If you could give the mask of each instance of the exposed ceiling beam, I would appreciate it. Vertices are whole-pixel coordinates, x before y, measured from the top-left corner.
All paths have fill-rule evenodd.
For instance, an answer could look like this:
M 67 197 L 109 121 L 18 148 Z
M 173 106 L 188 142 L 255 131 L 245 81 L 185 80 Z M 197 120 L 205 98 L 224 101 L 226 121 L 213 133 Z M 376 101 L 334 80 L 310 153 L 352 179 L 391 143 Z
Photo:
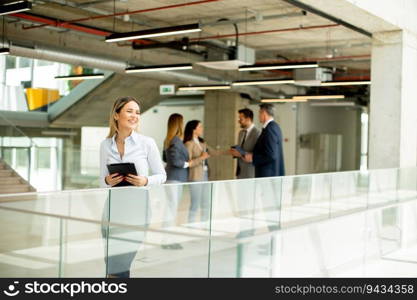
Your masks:
M 297 0 L 281 0 L 292 5 L 300 8 L 304 10 L 312 13 L 317 15 L 334 22 L 352 30 L 359 33 L 371 38 L 372 38 L 372 33 L 342 20 L 310 6 L 303 3 Z

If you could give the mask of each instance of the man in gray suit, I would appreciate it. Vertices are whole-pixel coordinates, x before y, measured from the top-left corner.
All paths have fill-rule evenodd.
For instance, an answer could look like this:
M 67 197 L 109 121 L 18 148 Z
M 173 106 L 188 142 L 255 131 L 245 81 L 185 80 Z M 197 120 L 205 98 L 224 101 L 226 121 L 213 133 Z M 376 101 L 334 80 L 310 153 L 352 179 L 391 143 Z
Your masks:
M 257 140 L 260 134 L 260 130 L 255 127 L 253 123 L 253 111 L 247 108 L 238 110 L 239 116 L 238 121 L 240 125 L 241 129 L 238 136 L 238 145 L 247 153 L 252 153 Z M 242 156 L 236 149 L 232 149 L 231 154 L 238 159 L 237 164 L 236 176 L 238 179 L 251 178 L 255 178 L 255 170 L 253 164 L 249 162 L 244 161 Z
M 237 238 L 241 238 L 252 235 L 254 232 L 254 220 L 255 198 L 252 192 L 254 189 L 254 182 L 236 182 L 236 198 L 237 208 L 236 215 L 239 219 L 239 231 L 236 236 Z M 238 119 L 241 129 L 238 136 L 238 145 L 247 153 L 252 153 L 257 140 L 260 134 L 260 130 L 255 127 L 253 123 L 253 111 L 247 108 L 245 108 L 238 111 L 239 115 Z M 242 155 L 236 149 L 232 149 L 231 154 L 238 159 L 237 163 L 236 176 L 238 179 L 253 178 L 255 177 L 255 170 L 253 164 L 244 160 Z

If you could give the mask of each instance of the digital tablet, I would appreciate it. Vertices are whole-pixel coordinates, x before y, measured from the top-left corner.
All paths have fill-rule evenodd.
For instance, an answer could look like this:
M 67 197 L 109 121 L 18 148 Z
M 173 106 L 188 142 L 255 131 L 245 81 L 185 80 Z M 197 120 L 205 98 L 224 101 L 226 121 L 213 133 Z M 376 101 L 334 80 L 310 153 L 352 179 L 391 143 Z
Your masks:
M 107 167 L 110 175 L 111 174 L 117 173 L 120 175 L 127 176 L 128 174 L 137 175 L 137 172 L 134 164 L 132 163 L 116 163 L 114 164 L 108 164 Z M 121 186 L 128 186 L 132 185 L 132 184 L 124 180 L 114 186 L 116 187 Z
M 243 156 L 247 153 L 245 152 L 247 151 L 243 150 L 243 148 L 238 145 L 234 145 L 236 146 L 232 146 L 230 147 L 236 150 Z

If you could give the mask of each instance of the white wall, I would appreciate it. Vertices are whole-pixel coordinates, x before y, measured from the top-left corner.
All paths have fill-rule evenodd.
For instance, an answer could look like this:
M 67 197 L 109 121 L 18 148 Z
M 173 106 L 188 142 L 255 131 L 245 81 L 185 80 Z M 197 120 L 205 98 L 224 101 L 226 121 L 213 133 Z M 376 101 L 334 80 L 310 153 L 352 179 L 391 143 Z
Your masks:
M 348 109 L 344 107 L 314 107 L 307 103 L 300 103 L 298 113 L 298 136 L 302 134 L 313 133 L 342 134 L 342 171 L 359 169 L 360 149 L 360 128 L 361 124 L 360 115 L 360 111 L 356 109 Z M 302 174 L 306 172 L 309 158 L 308 149 L 299 149 L 297 160 L 297 174 Z
M 160 151 L 162 151 L 163 147 L 163 142 L 165 138 L 167 130 L 167 123 L 169 116 L 173 113 L 179 113 L 183 115 L 184 119 L 184 126 L 188 121 L 196 119 L 202 121 L 204 125 L 204 105 L 196 105 L 194 106 L 156 106 L 148 110 L 143 114 L 141 115 L 141 119 L 139 129 L 140 133 L 154 138 Z
M 385 20 L 390 23 L 400 28 L 408 30 L 417 33 L 417 1 L 415 0 L 349 0 L 345 0 L 366 11 Z

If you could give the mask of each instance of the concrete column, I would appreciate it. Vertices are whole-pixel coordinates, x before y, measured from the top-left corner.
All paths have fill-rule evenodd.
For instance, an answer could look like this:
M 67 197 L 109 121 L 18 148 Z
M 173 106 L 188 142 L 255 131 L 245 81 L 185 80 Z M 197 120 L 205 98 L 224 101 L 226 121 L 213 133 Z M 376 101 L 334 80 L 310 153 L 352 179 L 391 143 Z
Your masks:
M 207 142 L 210 146 L 219 150 L 224 150 L 228 149 L 237 142 L 237 136 L 240 129 L 238 122 L 238 110 L 248 105 L 248 100 L 242 99 L 239 93 L 219 91 L 210 91 L 205 94 L 204 130 L 205 128 L 204 136 Z M 235 178 L 236 160 L 231 158 L 231 156 L 221 156 L 217 157 L 209 158 L 210 174 L 210 180 L 222 180 Z
M 417 36 L 405 30 L 376 33 L 373 37 L 371 73 L 372 82 L 371 89 L 370 111 L 369 158 L 369 169 L 379 168 L 408 167 L 417 166 L 417 136 L 416 132 L 417 122 Z

